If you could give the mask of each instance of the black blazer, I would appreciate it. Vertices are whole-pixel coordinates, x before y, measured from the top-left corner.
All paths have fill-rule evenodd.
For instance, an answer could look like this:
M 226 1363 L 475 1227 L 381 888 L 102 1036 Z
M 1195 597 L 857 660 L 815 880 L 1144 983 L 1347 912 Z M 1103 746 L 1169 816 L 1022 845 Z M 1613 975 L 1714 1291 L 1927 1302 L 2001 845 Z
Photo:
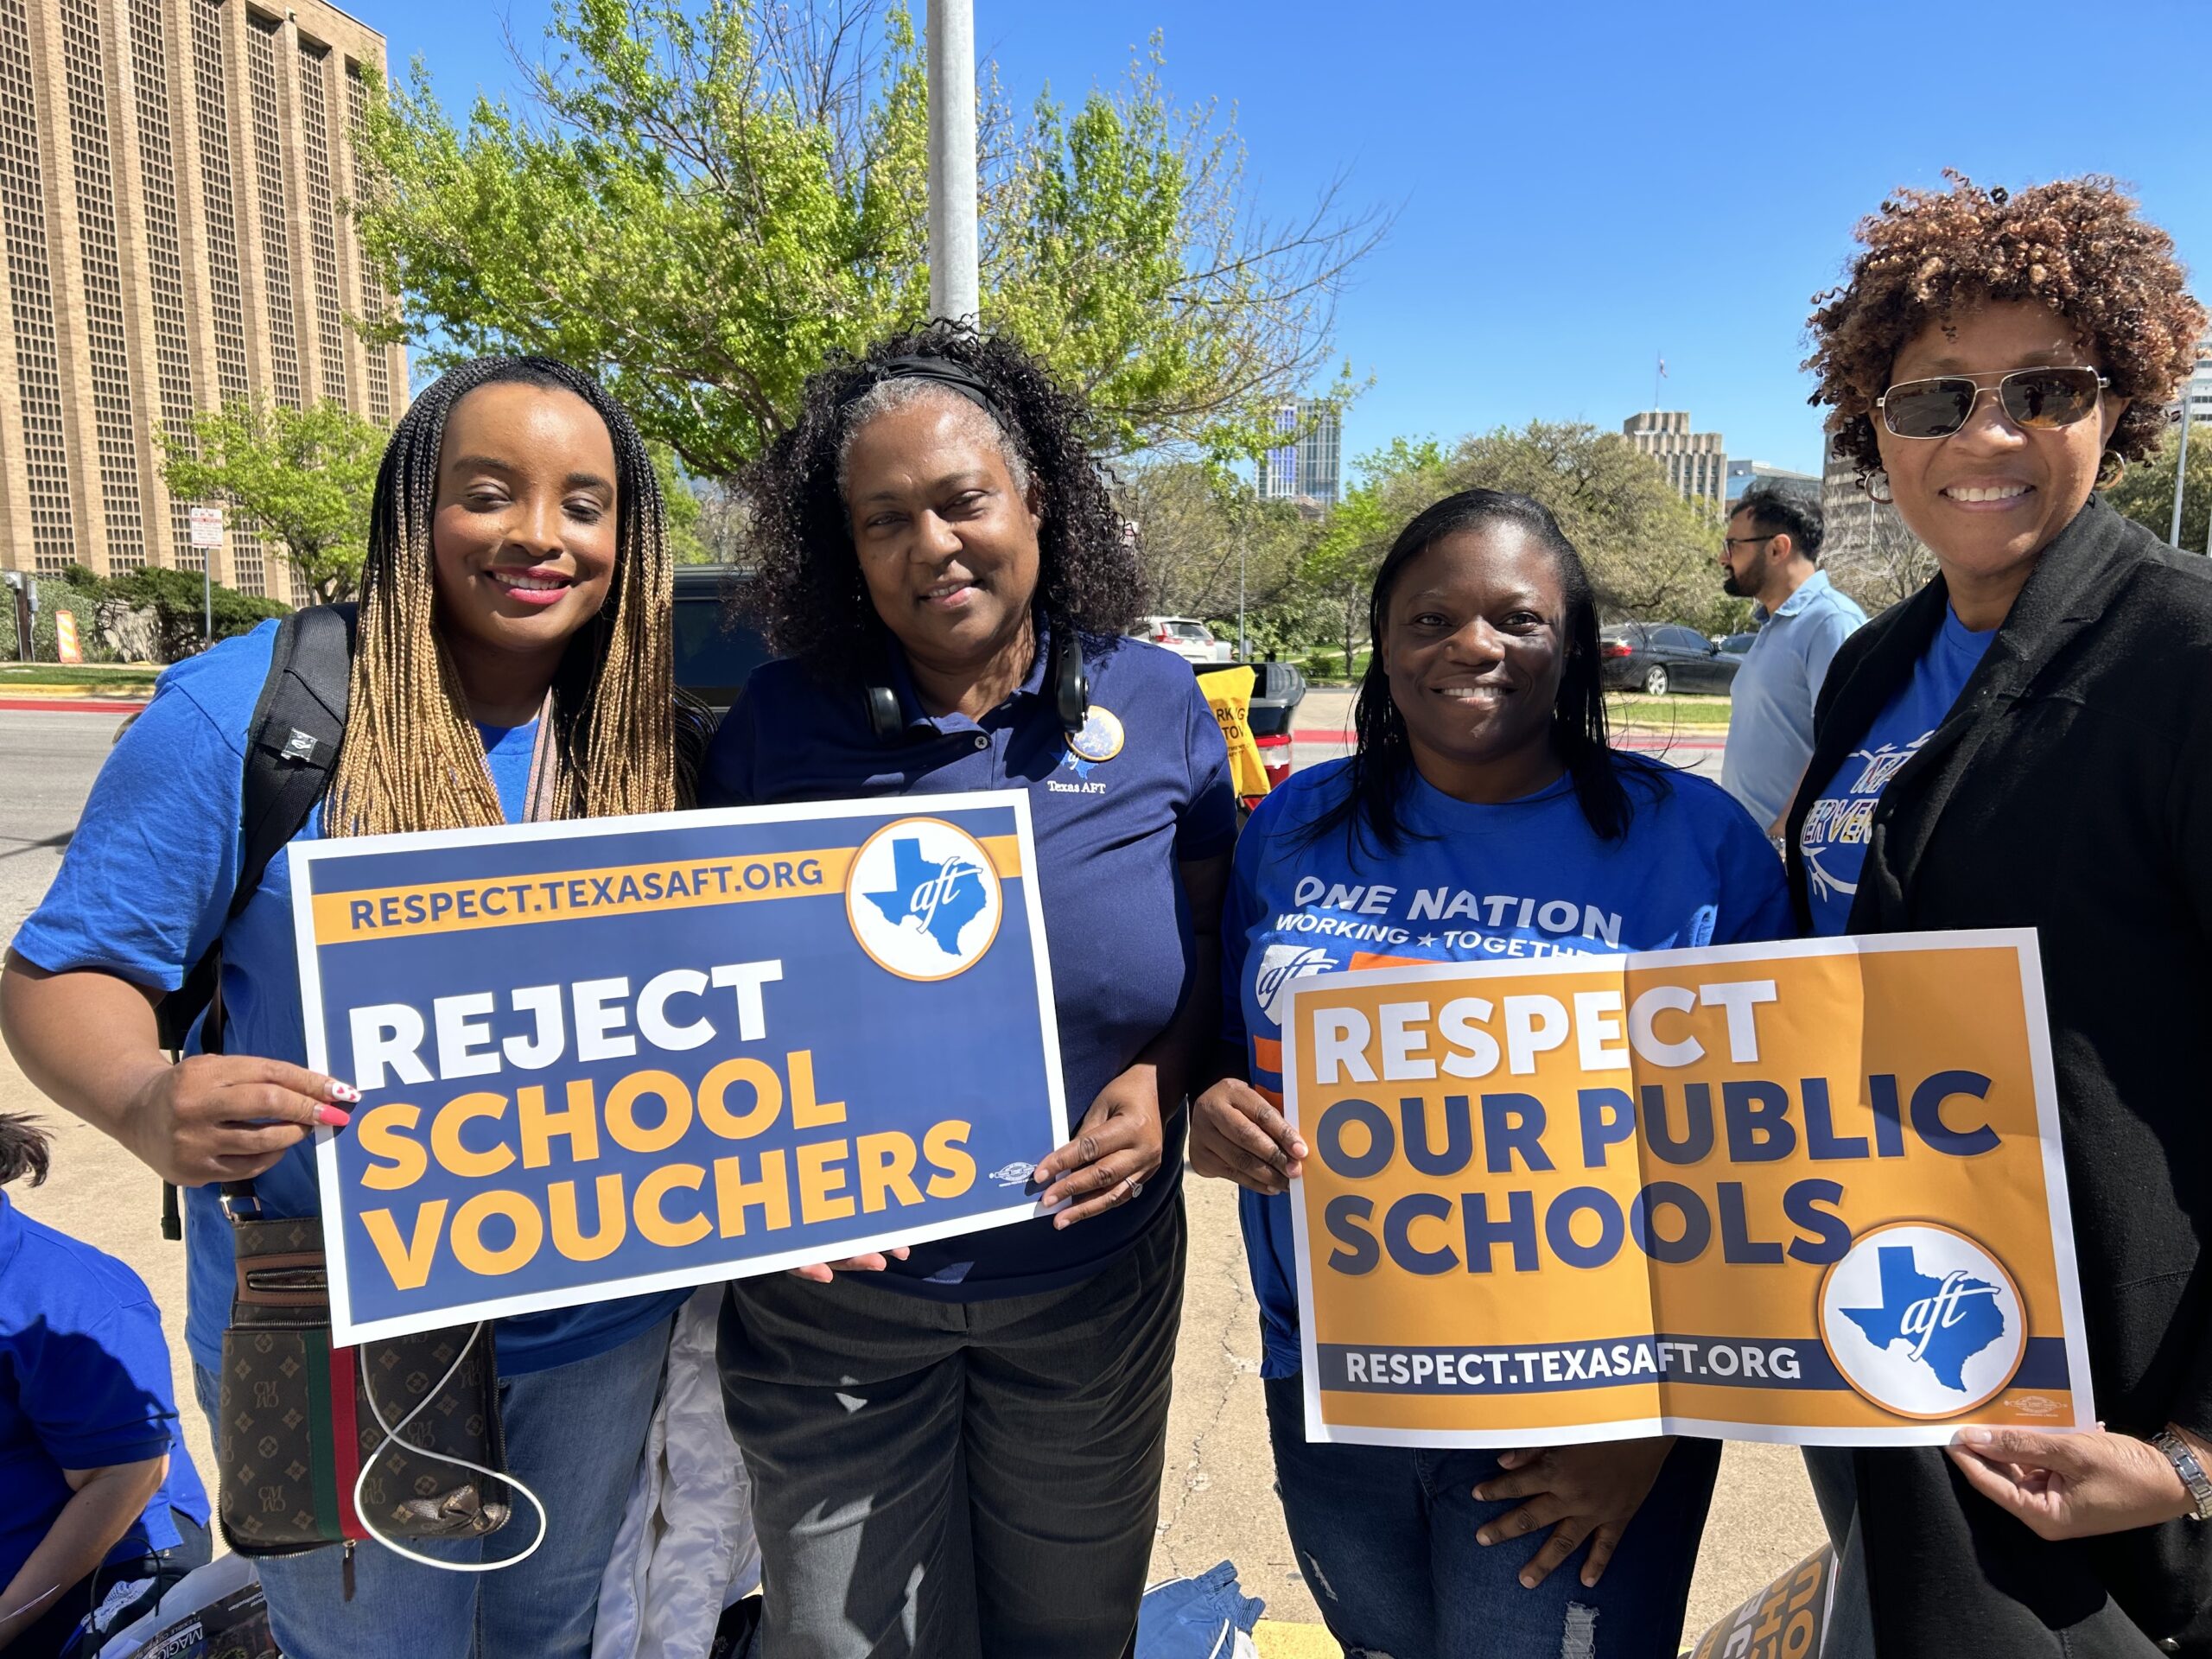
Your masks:
M 2097 1411 L 2113 1429 L 2145 1436 L 2171 1421 L 2212 1436 L 2212 572 L 2094 498 L 2046 550 L 1947 721 L 1887 785 L 1876 809 L 1850 932 L 2031 925 L 2038 931 Z M 2212 1523 L 2185 1522 L 2063 1545 L 2047 1545 L 1967 1488 L 1939 1452 L 1860 1452 L 1855 1458 L 1881 1654 L 2151 1655 L 2147 1637 L 2183 1637 L 2183 1652 L 2212 1652 Z M 1788 870 L 1802 925 L 1809 920 L 1799 836 L 1808 811 L 1936 636 L 1948 601 L 1942 577 L 1853 635 L 1836 656 L 1816 707 L 1815 753 L 1788 819 Z

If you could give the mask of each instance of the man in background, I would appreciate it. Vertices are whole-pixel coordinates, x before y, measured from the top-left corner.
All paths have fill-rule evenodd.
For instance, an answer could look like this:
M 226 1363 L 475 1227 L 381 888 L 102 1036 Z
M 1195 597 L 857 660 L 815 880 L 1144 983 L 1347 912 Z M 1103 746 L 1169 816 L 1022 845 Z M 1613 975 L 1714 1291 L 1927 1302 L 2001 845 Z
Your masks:
M 1723 764 L 1723 785 L 1770 833 L 1780 834 L 1780 824 L 1813 751 L 1813 709 L 1830 663 L 1844 639 L 1866 620 L 1862 609 L 1816 568 L 1824 525 L 1819 505 L 1794 493 L 1769 489 L 1747 493 L 1727 520 L 1721 559 L 1726 594 L 1754 600 L 1757 635 L 1732 684 L 1733 704 Z

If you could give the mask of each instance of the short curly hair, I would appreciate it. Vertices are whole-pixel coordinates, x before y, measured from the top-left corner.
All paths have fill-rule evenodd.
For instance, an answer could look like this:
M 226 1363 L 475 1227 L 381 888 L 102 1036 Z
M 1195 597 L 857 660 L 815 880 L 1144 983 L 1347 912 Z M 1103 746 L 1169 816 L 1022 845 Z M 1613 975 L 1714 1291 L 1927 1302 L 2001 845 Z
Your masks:
M 740 606 L 761 623 L 772 645 L 832 681 L 865 676 L 880 663 L 886 634 L 865 590 L 841 487 L 841 469 L 852 429 L 889 399 L 868 396 L 888 359 L 906 356 L 940 357 L 962 365 L 988 389 L 1016 477 L 1024 474 L 1040 516 L 1039 601 L 1052 628 L 1100 636 L 1122 632 L 1141 610 L 1142 577 L 1128 528 L 1114 506 L 1106 477 L 1087 446 L 1083 406 L 1016 343 L 957 323 L 939 321 L 879 341 L 856 359 L 835 361 L 807 380 L 798 418 L 738 480 L 748 512 L 751 571 L 739 594 Z
M 1856 227 L 1862 245 L 1844 286 L 1816 296 L 1809 328 L 1815 349 L 1802 366 L 1819 377 L 1812 404 L 1833 407 L 1826 424 L 1839 453 L 1856 462 L 1861 484 L 1883 471 L 1872 422 L 1873 402 L 1885 391 L 1896 355 L 1923 327 L 1975 302 L 2026 300 L 2050 305 L 2091 343 L 2113 395 L 2131 399 L 2107 448 L 2121 460 L 2140 459 L 2158 449 L 2165 423 L 2164 407 L 2192 370 L 2208 313 L 2190 294 L 2170 235 L 2146 219 L 2113 180 L 2099 175 L 2056 181 L 2010 194 L 1947 169 L 1945 191 L 1901 189 Z

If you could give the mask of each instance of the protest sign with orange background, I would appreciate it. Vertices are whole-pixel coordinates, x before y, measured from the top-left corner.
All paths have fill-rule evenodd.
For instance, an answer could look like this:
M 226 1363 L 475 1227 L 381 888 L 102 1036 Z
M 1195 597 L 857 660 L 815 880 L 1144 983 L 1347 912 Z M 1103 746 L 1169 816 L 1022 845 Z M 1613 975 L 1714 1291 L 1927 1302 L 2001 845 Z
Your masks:
M 1325 1440 L 1495 1446 L 1681 1433 L 1820 1444 L 1934 1444 L 1966 1422 L 2086 1428 L 2094 1423 L 2034 935 L 2012 931 L 1906 936 L 1493 963 L 1389 966 L 1297 981 L 1282 1029 L 1286 1107 L 1313 1149 L 1294 1195 L 1309 1436 Z

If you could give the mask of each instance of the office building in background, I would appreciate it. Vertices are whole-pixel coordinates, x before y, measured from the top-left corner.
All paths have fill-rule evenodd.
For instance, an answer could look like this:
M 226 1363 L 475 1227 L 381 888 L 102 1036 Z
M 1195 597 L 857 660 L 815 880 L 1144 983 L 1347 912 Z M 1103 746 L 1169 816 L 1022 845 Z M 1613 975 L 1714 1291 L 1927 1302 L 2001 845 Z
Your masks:
M 1795 493 L 1819 505 L 1823 496 L 1823 480 L 1821 476 L 1781 467 L 1760 461 L 1730 458 L 1726 462 L 1726 502 L 1732 510 L 1747 492 Z
M 339 204 L 358 194 L 355 143 L 386 61 L 382 35 L 321 0 L 290 0 L 264 11 L 242 0 L 0 0 L 0 568 L 53 573 L 79 563 L 104 575 L 154 564 L 200 571 L 203 556 L 190 546 L 188 506 L 165 488 L 157 429 L 181 430 L 194 412 L 249 398 L 299 407 L 327 400 L 388 426 L 406 405 L 404 350 L 364 343 L 348 319 L 381 316 L 386 305 Z M 279 551 L 236 526 L 212 571 L 217 582 L 282 600 L 292 595 Z
M 1718 515 L 1726 503 L 1726 463 L 1724 438 L 1718 433 L 1693 433 L 1688 411 L 1649 410 L 1634 415 L 1623 423 L 1623 434 L 1637 450 L 1656 459 L 1666 472 L 1670 486 L 1685 499 L 1708 507 Z
M 1821 563 L 1871 614 L 1904 597 L 1932 571 L 1932 562 L 1891 502 L 1877 500 L 1858 485 L 1856 462 L 1837 453 L 1832 438 L 1824 440 L 1821 504 L 1825 524 Z
M 1262 499 L 1294 501 L 1310 508 L 1327 508 L 1339 499 L 1341 476 L 1341 411 L 1333 404 L 1321 400 L 1300 399 L 1277 410 L 1275 429 L 1287 441 L 1261 454 L 1257 467 L 1257 488 Z
M 2171 417 L 2178 423 L 2184 401 L 2188 408 L 2192 444 L 2199 441 L 2199 435 L 2212 431 L 2212 336 L 2208 336 L 2198 346 L 2196 365 L 2180 397 L 2168 408 Z

